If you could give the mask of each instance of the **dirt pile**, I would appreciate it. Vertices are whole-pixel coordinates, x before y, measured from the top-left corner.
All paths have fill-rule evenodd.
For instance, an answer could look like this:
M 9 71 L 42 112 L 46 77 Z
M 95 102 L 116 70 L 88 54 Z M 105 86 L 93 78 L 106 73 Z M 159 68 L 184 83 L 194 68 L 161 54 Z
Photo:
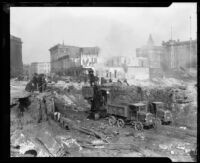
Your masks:
M 191 101 L 192 100 L 191 97 L 188 96 L 188 91 L 183 89 L 171 87 L 147 87 L 131 86 L 127 86 L 125 87 L 113 87 L 111 90 L 112 101 L 115 103 L 126 102 L 131 102 L 148 101 L 150 102 L 157 101 L 165 102 L 166 106 L 171 106 L 172 103 L 187 103 Z

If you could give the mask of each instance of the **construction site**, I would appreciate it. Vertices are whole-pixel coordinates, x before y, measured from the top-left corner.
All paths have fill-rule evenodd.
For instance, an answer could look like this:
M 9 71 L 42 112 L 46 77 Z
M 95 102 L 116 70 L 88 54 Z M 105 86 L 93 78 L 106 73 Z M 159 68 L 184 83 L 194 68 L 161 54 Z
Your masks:
M 197 162 L 197 86 L 197 40 L 195 22 L 196 24 L 196 3 L 186 4 L 176 3 L 164 9 L 128 8 L 95 8 L 60 8 L 33 8 L 29 10 L 22 8 L 12 7 L 11 18 L 11 33 L 16 34 L 17 37 L 10 34 L 10 157 L 134 157 L 138 158 L 142 157 L 167 158 L 174 162 Z M 169 24 L 173 22 L 173 29 Z
M 191 161 L 195 160 L 195 154 L 197 147 L 197 85 L 196 81 L 187 80 L 188 82 L 171 78 L 161 79 L 156 81 L 142 82 L 129 85 L 117 82 L 107 83 L 97 86 L 99 90 L 106 91 L 109 95 L 103 104 L 99 104 L 101 109 L 91 110 L 91 102 L 89 98 L 97 98 L 101 101 L 99 94 L 95 97 L 94 92 L 89 83 L 79 82 L 59 77 L 56 82 L 52 81 L 48 83 L 45 91 L 41 93 L 37 91 L 30 92 L 24 91 L 28 81 L 20 81 L 16 79 L 11 79 L 11 121 L 10 123 L 11 157 L 29 157 L 33 156 L 42 157 L 167 157 L 174 161 Z M 143 104 L 148 108 L 150 103 L 162 102 L 163 104 L 161 109 L 170 111 L 171 115 L 170 123 L 164 123 L 164 119 L 160 118 L 160 122 L 155 120 L 153 127 L 138 126 L 137 122 L 143 122 L 142 118 L 136 119 L 136 124 L 130 123 L 125 123 L 123 116 L 119 116 L 123 120 L 122 123 L 118 122 L 116 116 L 124 113 L 111 112 L 113 108 L 119 110 L 130 104 L 131 105 Z M 106 114 L 97 114 L 101 110 L 106 110 Z M 96 114 L 90 119 L 91 112 Z M 20 103 L 24 109 L 21 110 Z M 154 118 L 159 120 L 159 117 Z

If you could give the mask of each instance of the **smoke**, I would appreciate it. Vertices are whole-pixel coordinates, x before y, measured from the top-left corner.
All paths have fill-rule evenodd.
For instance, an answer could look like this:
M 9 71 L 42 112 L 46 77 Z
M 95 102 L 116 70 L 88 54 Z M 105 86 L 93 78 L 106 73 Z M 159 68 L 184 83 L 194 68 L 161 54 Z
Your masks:
M 136 42 L 136 38 L 139 39 L 140 37 L 136 36 L 136 35 L 131 27 L 119 22 L 113 22 L 111 26 L 108 33 L 100 46 L 101 50 L 100 54 L 100 58 L 105 61 L 106 61 L 115 56 L 127 56 L 125 57 L 135 56 L 135 51 L 138 46 L 137 46 Z

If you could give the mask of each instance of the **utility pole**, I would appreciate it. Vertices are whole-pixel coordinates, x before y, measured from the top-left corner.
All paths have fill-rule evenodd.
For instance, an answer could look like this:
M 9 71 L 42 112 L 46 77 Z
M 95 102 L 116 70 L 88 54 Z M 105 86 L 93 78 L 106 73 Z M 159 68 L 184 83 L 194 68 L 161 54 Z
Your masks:
M 172 24 L 171 26 L 171 41 L 172 39 Z
M 173 48 L 173 42 L 172 37 L 173 39 L 172 34 L 172 24 L 171 26 L 171 44 L 170 42 L 171 46 L 171 68 L 174 68 L 174 58 L 175 60 L 174 55 L 174 48 L 173 50 L 174 46 Z
M 192 63 L 191 54 L 191 40 L 192 42 L 191 33 L 191 16 L 189 17 L 190 23 L 190 40 L 189 53 L 189 72 L 191 72 Z

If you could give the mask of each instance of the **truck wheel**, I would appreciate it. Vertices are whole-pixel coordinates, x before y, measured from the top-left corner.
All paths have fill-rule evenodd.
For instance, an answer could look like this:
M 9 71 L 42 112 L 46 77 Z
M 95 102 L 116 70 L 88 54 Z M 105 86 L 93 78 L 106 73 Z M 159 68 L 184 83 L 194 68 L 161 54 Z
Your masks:
M 117 126 L 123 128 L 125 125 L 125 123 L 123 119 L 118 119 L 117 122 Z
M 110 116 L 108 120 L 110 126 L 111 124 L 111 126 L 114 125 L 115 125 L 117 120 L 116 119 L 114 116 Z
M 141 122 L 137 122 L 135 125 L 135 130 L 140 131 L 144 130 L 143 129 L 143 126 Z

